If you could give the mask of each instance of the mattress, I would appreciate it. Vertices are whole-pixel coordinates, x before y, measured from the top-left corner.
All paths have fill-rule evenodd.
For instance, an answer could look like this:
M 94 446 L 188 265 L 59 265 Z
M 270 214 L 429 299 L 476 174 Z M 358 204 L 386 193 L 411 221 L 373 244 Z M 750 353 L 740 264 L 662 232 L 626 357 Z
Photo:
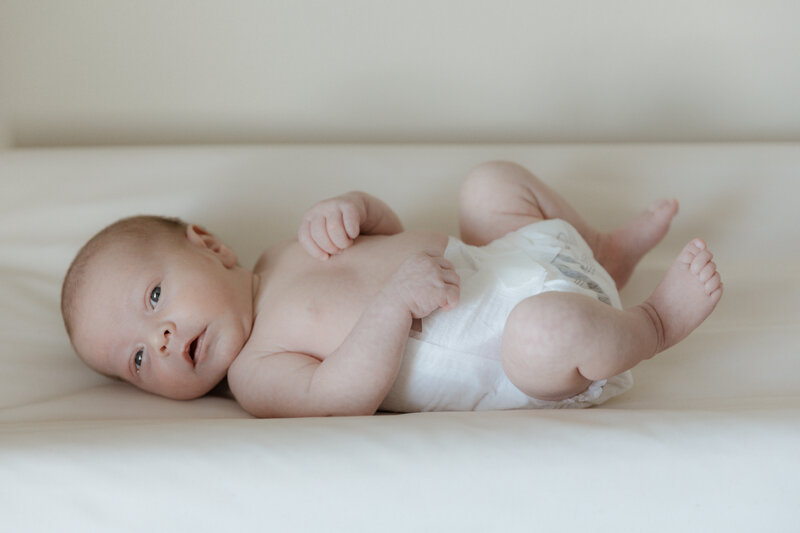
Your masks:
M 800 285 L 799 144 L 445 145 L 296 145 L 47 149 L 0 151 L 0 403 L 0 522 L 4 531 L 107 530 L 205 531 L 242 528 L 287 531 L 405 531 L 428 530 L 491 531 L 792 531 L 800 515 Z M 526 166 L 559 191 L 599 229 L 612 229 L 658 197 L 677 196 L 682 206 L 669 235 L 642 263 L 621 296 L 626 306 L 646 298 L 683 244 L 696 235 L 707 239 L 725 282 L 725 294 L 715 313 L 685 341 L 634 369 L 635 388 L 602 406 L 584 410 L 387 414 L 367 417 L 254 420 L 223 393 L 185 402 L 157 398 L 91 372 L 73 355 L 59 315 L 59 290 L 64 271 L 81 244 L 102 226 L 124 216 L 145 213 L 179 216 L 207 227 L 236 250 L 243 265 L 251 266 L 267 244 L 293 236 L 303 211 L 317 200 L 357 188 L 387 200 L 410 229 L 433 229 L 457 235 L 456 191 L 469 168 L 490 159 L 511 159 Z

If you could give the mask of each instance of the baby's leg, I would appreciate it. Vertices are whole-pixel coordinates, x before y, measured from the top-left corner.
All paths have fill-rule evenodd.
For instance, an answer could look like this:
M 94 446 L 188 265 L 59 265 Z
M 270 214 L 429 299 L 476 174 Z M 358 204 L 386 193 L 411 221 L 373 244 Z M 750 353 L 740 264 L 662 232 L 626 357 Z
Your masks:
M 661 240 L 666 233 L 678 207 L 676 200 L 663 200 L 652 205 L 646 211 L 611 233 L 601 233 L 585 222 L 578 212 L 559 195 L 522 166 L 508 162 L 496 161 L 480 165 L 469 173 L 460 191 L 459 211 L 461 238 L 467 244 L 482 246 L 510 232 L 532 223 L 545 219 L 559 218 L 569 222 L 583 237 L 592 249 L 596 258 L 610 274 L 620 289 L 626 283 L 640 258 Z
M 578 230 L 591 246 L 598 240 L 598 232 L 588 225 L 577 212 L 564 199 L 525 168 L 515 163 L 502 161 L 492 161 L 478 166 L 468 174 L 461 188 L 459 211 L 461 238 L 467 244 L 482 246 L 510 232 L 540 220 L 558 218 L 565 220 Z
M 700 239 L 695 239 L 684 248 L 652 295 L 640 305 L 621 311 L 587 296 L 570 293 L 548 292 L 528 298 L 515 307 L 508 319 L 503 336 L 502 356 L 504 369 L 512 383 L 528 395 L 545 400 L 558 400 L 568 398 L 585 390 L 593 381 L 611 378 L 679 342 L 704 321 L 714 308 L 722 295 L 722 284 L 711 254 Z

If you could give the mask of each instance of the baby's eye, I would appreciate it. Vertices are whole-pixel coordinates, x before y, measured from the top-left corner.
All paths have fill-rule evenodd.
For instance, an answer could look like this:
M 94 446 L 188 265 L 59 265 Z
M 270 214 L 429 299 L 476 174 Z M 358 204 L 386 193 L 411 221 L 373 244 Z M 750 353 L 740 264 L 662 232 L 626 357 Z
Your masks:
M 143 350 L 139 349 L 136 353 L 134 357 L 134 363 L 136 371 L 137 375 L 141 369 L 142 362 L 143 358 Z
M 161 289 L 160 285 L 153 289 L 153 290 L 150 295 L 150 303 L 153 308 L 155 308 L 158 302 L 160 297 Z

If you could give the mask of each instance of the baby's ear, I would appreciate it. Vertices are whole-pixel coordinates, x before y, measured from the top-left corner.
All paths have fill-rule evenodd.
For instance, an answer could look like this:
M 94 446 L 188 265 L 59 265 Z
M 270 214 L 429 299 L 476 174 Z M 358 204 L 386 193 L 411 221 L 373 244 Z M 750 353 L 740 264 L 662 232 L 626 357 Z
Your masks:
M 194 224 L 190 224 L 186 230 L 186 236 L 190 243 L 215 253 L 219 258 L 224 266 L 229 269 L 237 265 L 237 257 L 234 251 L 203 228 Z

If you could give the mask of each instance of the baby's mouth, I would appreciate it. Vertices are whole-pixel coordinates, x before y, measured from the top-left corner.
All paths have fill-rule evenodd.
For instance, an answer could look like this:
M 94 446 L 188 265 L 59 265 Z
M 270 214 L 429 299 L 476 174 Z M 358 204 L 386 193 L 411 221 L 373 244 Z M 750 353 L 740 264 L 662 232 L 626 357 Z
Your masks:
M 185 357 L 194 369 L 200 363 L 205 349 L 204 344 L 206 329 L 205 329 L 187 345 L 185 349 Z
M 196 367 L 198 358 L 200 354 L 201 345 L 201 341 L 203 336 L 203 331 L 198 336 L 193 339 L 189 344 L 185 346 L 183 355 L 185 360 L 190 363 L 192 367 Z
M 193 363 L 197 362 L 196 361 L 195 357 L 198 344 L 199 336 L 193 340 L 190 344 L 189 349 L 189 356 Z

